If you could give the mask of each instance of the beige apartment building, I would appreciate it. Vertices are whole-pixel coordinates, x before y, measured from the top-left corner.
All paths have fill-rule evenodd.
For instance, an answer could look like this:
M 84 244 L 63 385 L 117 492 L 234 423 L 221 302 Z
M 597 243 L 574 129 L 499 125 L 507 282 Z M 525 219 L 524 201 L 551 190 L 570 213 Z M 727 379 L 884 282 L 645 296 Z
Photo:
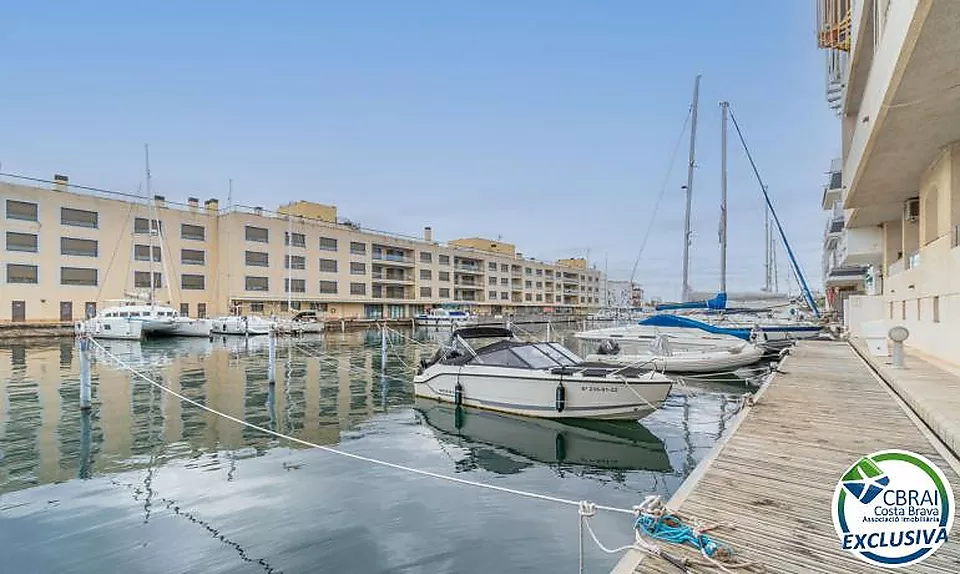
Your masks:
M 601 306 L 602 274 L 581 258 L 545 262 L 525 257 L 511 244 L 479 238 L 458 239 L 444 243 L 434 241 L 429 226 L 418 238 L 364 229 L 338 217 L 336 207 L 299 200 L 270 212 L 259 207 L 221 206 L 217 199 L 189 198 L 182 204 L 158 195 L 151 199 L 70 185 L 66 178 L 57 175 L 52 183 L 0 183 L 0 199 L 3 205 L 4 256 L 0 322 L 78 320 L 120 300 L 150 295 L 192 316 L 214 316 L 233 313 L 277 314 L 306 309 L 322 310 L 328 319 L 405 318 L 438 306 L 458 307 L 482 314 L 539 312 L 554 313 L 585 313 Z
M 822 205 L 831 211 L 831 234 L 836 236 L 826 253 L 838 270 L 854 270 L 848 277 L 828 275 L 827 279 L 845 280 L 852 294 L 833 298 L 843 310 L 845 324 L 854 335 L 861 335 L 869 325 L 906 326 L 911 333 L 905 344 L 928 355 L 957 363 L 960 338 L 960 90 L 956 89 L 960 54 L 960 2 L 945 0 L 818 0 L 818 46 L 827 50 L 828 100 L 840 116 L 842 156 L 832 170 L 832 182 L 823 192 Z

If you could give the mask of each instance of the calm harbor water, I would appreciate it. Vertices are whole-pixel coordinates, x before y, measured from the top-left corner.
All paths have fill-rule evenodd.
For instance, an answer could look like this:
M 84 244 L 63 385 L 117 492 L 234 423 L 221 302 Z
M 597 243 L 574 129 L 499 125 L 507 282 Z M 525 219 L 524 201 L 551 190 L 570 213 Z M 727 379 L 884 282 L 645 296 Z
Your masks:
M 437 480 L 293 445 L 179 401 L 94 352 L 92 410 L 79 409 L 79 356 L 72 340 L 0 344 L 0 538 L 3 542 L 5 570 L 20 572 L 445 572 L 456 573 L 576 571 L 578 557 L 576 508 Z M 414 401 L 409 368 L 433 349 L 393 337 L 386 366 L 381 366 L 379 333 L 358 332 L 279 342 L 275 385 L 268 384 L 267 338 L 103 343 L 109 350 L 157 381 L 221 412 L 311 442 L 417 468 L 511 488 L 628 508 L 652 493 L 669 496 L 717 440 L 750 384 L 736 377 L 690 383 L 691 392 L 674 392 L 663 409 L 637 423 L 562 423 L 501 416 Z M 610 546 L 631 541 L 629 516 L 599 513 L 593 522 L 600 538 Z M 587 572 L 606 572 L 617 560 L 585 542 Z M 430 344 L 438 335 L 419 331 L 416 338 Z M 559 334 L 572 349 L 581 350 L 568 332 Z

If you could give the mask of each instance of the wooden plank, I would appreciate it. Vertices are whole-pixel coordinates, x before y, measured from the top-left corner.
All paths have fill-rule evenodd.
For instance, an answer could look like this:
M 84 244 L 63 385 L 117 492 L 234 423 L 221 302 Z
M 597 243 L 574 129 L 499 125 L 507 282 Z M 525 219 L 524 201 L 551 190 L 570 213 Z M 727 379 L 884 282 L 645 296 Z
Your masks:
M 806 342 L 799 345 L 781 373 L 777 374 L 744 418 L 680 504 L 680 511 L 707 523 L 736 522 L 737 528 L 716 530 L 712 535 L 735 548 L 741 559 L 760 561 L 768 572 L 800 573 L 817 572 L 846 573 L 883 572 L 842 550 L 832 524 L 830 509 L 835 480 L 860 456 L 887 448 L 901 448 L 918 452 L 936 463 L 947 475 L 955 494 L 960 494 L 960 479 L 881 382 L 864 366 L 848 345 L 841 343 Z M 951 538 L 937 553 L 910 570 L 927 574 L 945 574 L 960 571 L 960 544 Z M 661 559 L 647 556 L 635 568 L 635 572 L 676 574 L 677 568 Z M 664 544 L 664 549 L 674 555 L 697 559 L 695 550 Z M 689 572 L 717 572 L 714 568 L 692 566 Z

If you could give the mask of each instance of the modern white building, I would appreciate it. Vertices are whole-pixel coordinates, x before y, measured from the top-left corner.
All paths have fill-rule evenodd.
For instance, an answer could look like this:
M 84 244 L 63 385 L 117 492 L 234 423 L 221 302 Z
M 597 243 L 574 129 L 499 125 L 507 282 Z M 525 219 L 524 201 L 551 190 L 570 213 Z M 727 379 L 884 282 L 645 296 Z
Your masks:
M 850 295 L 843 304 L 846 325 L 857 335 L 864 321 L 882 319 L 888 323 L 906 326 L 910 331 L 908 346 L 943 360 L 960 362 L 960 176 L 960 0 L 818 0 L 818 45 L 828 51 L 828 78 L 831 64 L 842 61 L 845 67 L 837 76 L 842 97 L 837 100 L 842 123 L 842 164 L 839 189 L 830 184 L 822 200 L 835 221 L 843 216 L 842 228 L 823 256 L 831 265 L 828 270 L 863 268 L 863 295 Z

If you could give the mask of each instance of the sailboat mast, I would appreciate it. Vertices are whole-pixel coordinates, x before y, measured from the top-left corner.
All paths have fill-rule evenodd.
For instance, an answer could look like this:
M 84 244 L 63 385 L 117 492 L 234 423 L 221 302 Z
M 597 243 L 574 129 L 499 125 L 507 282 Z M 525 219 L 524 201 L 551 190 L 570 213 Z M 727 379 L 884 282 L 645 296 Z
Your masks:
M 154 210 L 155 204 L 152 194 L 151 187 L 151 176 L 149 158 L 149 145 L 144 143 L 145 155 L 145 181 L 147 198 L 148 202 L 152 202 L 151 213 L 152 217 L 148 218 L 148 233 L 150 240 L 150 252 L 149 256 L 151 264 L 150 267 L 150 296 L 149 300 L 152 308 L 155 304 L 155 293 L 156 289 L 155 280 L 155 260 L 154 253 L 155 249 L 154 240 L 154 224 L 159 230 L 159 223 L 156 219 Z
M 729 103 L 723 100 L 720 104 L 722 115 L 721 160 L 721 185 L 720 230 L 720 246 L 721 250 L 720 265 L 720 292 L 725 293 L 727 289 L 726 282 L 727 284 L 727 135 L 728 111 Z
M 689 253 L 691 233 L 691 214 L 695 159 L 696 135 L 699 89 L 701 76 L 698 74 L 695 79 L 691 113 L 691 131 L 688 161 L 688 169 L 686 189 L 686 201 L 684 225 L 684 240 L 682 270 L 682 286 L 681 301 L 685 302 L 689 300 L 691 289 L 689 283 Z
M 769 208 L 765 206 L 765 226 L 764 230 L 765 234 L 765 275 L 764 292 L 771 292 L 771 259 L 770 248 L 772 237 L 770 223 Z
M 286 259 L 287 275 L 286 281 L 287 285 L 287 312 L 289 313 L 292 308 L 292 278 L 291 274 L 292 268 L 291 254 L 292 234 L 292 218 L 288 212 L 287 217 L 288 228 L 287 233 Z

